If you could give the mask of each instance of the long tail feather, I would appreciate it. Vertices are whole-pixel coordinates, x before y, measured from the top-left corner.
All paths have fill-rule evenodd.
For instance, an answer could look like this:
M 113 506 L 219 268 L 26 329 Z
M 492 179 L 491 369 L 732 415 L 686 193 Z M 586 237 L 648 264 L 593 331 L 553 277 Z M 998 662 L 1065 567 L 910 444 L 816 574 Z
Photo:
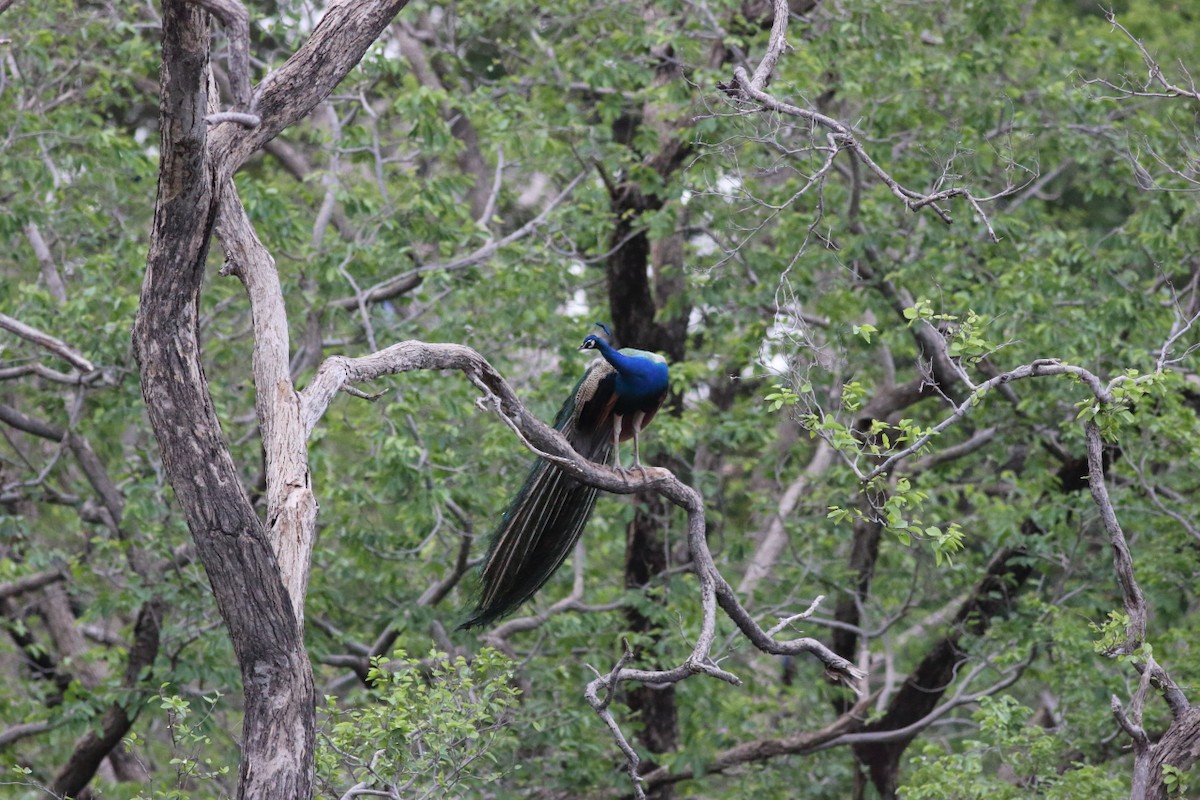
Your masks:
M 549 579 L 573 550 L 594 508 L 599 490 L 579 482 L 552 464 L 539 458 L 492 536 L 480 577 L 480 595 L 474 611 L 458 628 L 464 629 L 488 624 L 510 613 L 534 595 Z M 555 424 L 579 454 L 596 463 L 609 464 L 613 453 L 612 367 L 598 360 L 588 370 L 559 412 Z
M 542 459 L 538 459 L 516 499 L 505 514 L 493 536 L 481 575 L 482 591 L 476 608 L 459 628 L 465 628 L 486 625 L 509 613 L 529 599 L 546 583 L 574 548 L 594 508 L 598 490 L 575 480 Z

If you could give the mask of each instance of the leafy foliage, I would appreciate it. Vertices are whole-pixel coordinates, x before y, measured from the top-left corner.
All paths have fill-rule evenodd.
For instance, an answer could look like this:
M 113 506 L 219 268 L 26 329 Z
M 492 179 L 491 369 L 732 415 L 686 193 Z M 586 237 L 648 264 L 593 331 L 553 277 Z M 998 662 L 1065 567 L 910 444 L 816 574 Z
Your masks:
M 907 800 L 970 800 L 988 798 L 1053 798 L 1057 800 L 1084 800 L 1088 798 L 1117 798 L 1127 796 L 1128 790 L 1120 779 L 1098 766 L 1076 763 L 1062 771 L 1058 765 L 1070 763 L 1071 753 L 1068 744 L 1038 726 L 1029 724 L 1033 711 L 1010 697 L 997 698 L 985 698 L 972 716 L 979 727 L 979 738 L 964 740 L 956 753 L 945 754 L 935 745 L 927 745 L 914 760 L 914 769 L 907 788 L 899 795 Z
M 850 658 L 870 668 L 877 724 L 909 674 L 949 635 L 962 657 L 952 680 L 1018 679 L 922 730 L 899 771 L 900 797 L 1114 797 L 1127 791 L 1131 761 L 1108 705 L 1152 654 L 1182 687 L 1195 686 L 1198 415 L 1194 320 L 1200 227 L 1195 199 L 1196 108 L 1184 98 L 1126 97 L 1092 78 L 1139 90 L 1147 73 L 1139 49 L 1090 6 L 1012 1 L 906 4 L 840 0 L 796 11 L 770 92 L 851 126 L 864 149 L 898 184 L 923 192 L 967 188 L 984 203 L 940 202 L 953 224 L 906 202 L 817 124 L 736 104 L 718 85 L 765 50 L 770 18 L 742 3 L 505 2 L 470 8 L 416 1 L 308 123 L 289 130 L 237 175 L 238 190 L 284 281 L 299 386 L 331 354 L 359 355 L 405 338 L 466 343 L 487 356 L 546 420 L 585 366 L 574 347 L 595 319 L 611 319 L 606 266 L 619 222 L 647 235 L 657 320 L 686 319 L 685 354 L 671 366 L 676 401 L 642 440 L 647 461 L 668 466 L 704 494 L 717 564 L 766 623 L 829 598 L 799 634 L 828 641 L 853 628 Z M 5 417 L 0 486 L 0 585 L 59 570 L 67 578 L 2 599 L 0 720 L 33 732 L 4 742 L 2 760 L 29 786 L 45 786 L 114 705 L 130 712 L 129 758 L 111 760 L 115 795 L 223 797 L 235 792 L 240 676 L 147 428 L 129 341 L 153 208 L 159 15 L 151 5 L 16 3 L 0 17 L 6 57 L 0 85 L 0 310 L 59 339 L 97 367 L 84 381 L 61 355 L 7 330 L 0 334 L 0 404 L 59 432 L 47 438 Z M 456 375 L 408 374 L 374 385 L 376 403 L 340 397 L 313 436 L 312 477 L 322 509 L 308 603 L 308 646 L 324 696 L 319 776 L 330 795 L 360 783 L 456 797 L 488 781 L 497 798 L 629 790 L 619 752 L 580 690 L 635 645 L 640 665 L 681 662 L 698 630 L 699 610 L 675 511 L 661 518 L 670 568 L 640 587 L 623 578 L 632 501 L 603 498 L 585 538 L 585 612 L 562 613 L 505 640 L 511 663 L 452 628 L 469 600 L 469 579 L 440 595 L 431 588 L 456 576 L 462 544 L 486 535 L 531 457 Z M 611 709 L 643 757 L 670 771 L 692 770 L 678 795 L 792 797 L 801 774 L 814 798 L 845 798 L 858 768 L 848 748 L 774 754 L 727 774 L 712 767 L 734 747 L 824 728 L 853 700 L 804 659 L 786 663 L 752 650 L 725 625 L 716 656 L 746 683 L 737 688 L 691 679 L 676 687 L 676 745 L 659 753 L 644 741 L 652 721 L 623 694 Z M 214 260 L 201 303 L 206 378 L 249 494 L 261 495 L 261 450 L 254 410 L 249 303 Z M 1112 493 L 1152 615 L 1142 654 L 1110 660 L 1128 630 L 1106 536 L 1081 470 L 1084 423 L 1100 426 Z M 1171 74 L 1177 58 L 1195 70 L 1196 18 L 1186 5 L 1128 1 L 1119 18 Z M 283 63 L 316 22 L 307 6 L 279 3 L 250 8 L 256 77 Z M 933 345 L 976 385 L 1041 358 L 1084 368 L 1111 384 L 1111 403 L 1071 376 L 1030 377 L 975 394 L 934 374 Z M 130 683 L 123 674 L 139 613 L 152 600 L 165 608 L 157 657 Z M 121 500 L 114 518 L 67 431 L 85 440 Z M 1000 554 L 1012 567 L 961 620 L 955 618 Z M 571 588 L 567 568 L 529 608 L 542 611 Z M 653 198 L 639 214 L 617 219 L 614 196 Z M 365 292 L 403 277 L 410 289 L 368 302 Z M 1162 771 L 1170 793 L 1187 796 L 1188 771 Z M 1151 700 L 1143 725 L 1161 732 L 1170 713 Z M 922 445 L 867 481 L 863 476 L 928 436 Z M 370 660 L 379 640 L 394 661 Z M 682 167 L 661 167 L 677 144 Z M 34 248 L 37 228 L 53 271 Z M 653 623 L 634 630 L 631 608 Z
M 454 796 L 497 781 L 503 768 L 496 763 L 516 746 L 515 734 L 504 725 L 517 703 L 518 693 L 510 684 L 512 676 L 510 661 L 494 651 L 483 649 L 469 662 L 461 656 L 454 659 L 433 651 L 424 662 L 410 660 L 401 650 L 392 659 L 376 658 L 367 677 L 373 690 L 351 708 L 340 708 L 337 698 L 326 696 L 317 765 L 321 781 L 329 787 L 329 796 L 339 797 L 348 786 L 429 797 Z

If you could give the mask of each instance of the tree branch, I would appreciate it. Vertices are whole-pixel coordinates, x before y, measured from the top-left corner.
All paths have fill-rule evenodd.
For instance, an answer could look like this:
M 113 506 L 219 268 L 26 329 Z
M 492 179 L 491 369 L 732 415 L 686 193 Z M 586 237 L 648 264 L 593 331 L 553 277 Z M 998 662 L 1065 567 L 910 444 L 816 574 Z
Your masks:
M 1135 578 L 1131 553 L 1109 497 L 1104 476 L 1102 435 L 1094 420 L 1088 420 L 1084 426 L 1087 453 L 1089 486 L 1103 525 L 1109 536 L 1119 585 L 1121 589 L 1126 613 L 1129 617 L 1125 643 L 1109 655 L 1129 655 L 1134 653 L 1145 640 L 1148 616 L 1145 598 Z
M 61 340 L 7 315 L 0 313 L 0 328 L 7 330 L 49 351 L 62 358 L 85 374 L 94 372 L 96 368 L 88 359 Z
M 435 272 L 448 272 L 472 267 L 489 258 L 500 249 L 523 239 L 540 227 L 552 211 L 561 205 L 571 194 L 575 188 L 587 175 L 586 171 L 578 174 L 533 218 L 517 229 L 499 239 L 492 238 L 468 254 L 447 262 L 423 265 L 376 284 L 353 296 L 338 299 L 331 302 L 331 306 L 346 309 L 354 309 L 365 303 L 379 302 L 410 290 L 419 284 L 425 274 Z
M 0 600 L 5 599 L 29 592 L 57 582 L 63 580 L 67 577 L 65 572 L 60 569 L 53 569 L 30 575 L 0 584 Z
M 275 261 L 259 239 L 231 181 L 221 194 L 216 230 L 227 260 L 223 272 L 236 275 L 242 282 L 249 297 L 253 323 L 253 373 L 256 411 L 266 460 L 267 530 L 283 581 L 290 597 L 296 624 L 302 628 L 317 510 L 308 464 L 307 432 L 301 428 L 301 403 L 290 378 L 290 343 L 286 309 Z
M 739 679 L 714 664 L 710 656 L 715 633 L 715 615 L 718 604 L 756 647 L 765 652 L 782 655 L 813 654 L 831 674 L 853 686 L 863 677 L 862 671 L 812 638 L 781 641 L 767 634 L 738 601 L 734 592 L 718 571 L 707 546 L 703 503 L 699 495 L 664 468 L 646 468 L 637 474 L 592 463 L 575 453 L 562 435 L 530 414 L 496 370 L 474 350 L 460 345 L 406 341 L 361 358 L 329 357 L 301 394 L 305 429 L 310 433 L 343 385 L 419 369 L 453 369 L 461 371 L 484 393 L 483 404 L 495 408 L 540 457 L 548 459 L 580 481 L 615 493 L 625 494 L 643 491 L 656 491 L 688 514 L 688 545 L 699 582 L 703 620 L 690 656 L 676 668 L 661 670 L 620 669 L 611 676 L 597 677 L 588 691 L 599 691 L 607 681 L 636 681 L 658 685 L 678 682 L 693 674 L 703 673 L 738 685 Z
M 142 707 L 140 703 L 113 702 L 100 719 L 97 728 L 89 731 L 77 741 L 74 750 L 51 784 L 51 789 L 60 796 L 77 796 L 91 780 L 102 761 L 117 747 L 132 725 Z M 130 691 L 146 680 L 157 656 L 159 648 L 163 602 L 156 597 L 143 605 L 139 613 L 122 683 L 123 688 Z
M 305 42 L 283 66 L 265 76 L 252 95 L 251 106 L 262 120 L 256 128 L 246 129 L 231 125 L 214 128 L 211 147 L 221 177 L 218 186 L 255 152 L 285 129 L 309 114 L 316 105 L 325 99 L 355 66 L 408 0 L 333 0 Z
M 238 0 L 190 0 L 206 10 L 219 20 L 226 33 L 229 44 L 229 79 L 237 109 L 243 111 L 249 110 L 251 98 L 249 14 L 245 6 Z M 228 114 L 218 115 L 210 114 L 207 119 L 211 125 L 221 121 L 232 121 L 249 126 L 258 124 L 258 118 L 251 114 Z
M 754 104 L 760 108 L 801 119 L 830 131 L 833 150 L 827 160 L 826 171 L 838 149 L 848 149 L 911 210 L 916 211 L 928 206 L 943 222 L 952 223 L 952 217 L 940 204 L 948 199 L 961 198 L 969 204 L 985 227 L 991 240 L 998 243 L 999 239 L 981 205 L 1009 195 L 1017 191 L 1018 187 L 1008 186 L 1002 191 L 988 197 L 978 198 L 966 188 L 958 187 L 930 193 L 922 193 L 903 186 L 873 159 L 850 127 L 833 118 L 816 111 L 799 107 L 782 101 L 765 91 L 765 87 L 786 45 L 786 29 L 788 17 L 788 0 L 774 0 L 774 19 L 766 51 L 752 77 L 742 65 L 734 66 L 732 84 L 717 84 L 726 93 L 745 102 Z

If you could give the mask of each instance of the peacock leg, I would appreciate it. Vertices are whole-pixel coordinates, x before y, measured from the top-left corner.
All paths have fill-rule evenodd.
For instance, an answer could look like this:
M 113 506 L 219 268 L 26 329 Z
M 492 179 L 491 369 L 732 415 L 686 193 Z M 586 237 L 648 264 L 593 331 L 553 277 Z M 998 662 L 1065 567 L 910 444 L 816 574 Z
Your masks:
M 639 445 L 640 439 L 640 425 L 641 419 L 639 418 L 633 429 L 633 437 L 634 461 L 632 469 L 640 470 L 643 480 L 647 475 L 646 467 L 641 464 L 640 457 L 640 449 Z
M 614 415 L 613 420 L 613 440 L 612 444 L 613 460 L 616 469 L 621 470 L 620 447 L 620 440 L 623 418 L 618 415 Z

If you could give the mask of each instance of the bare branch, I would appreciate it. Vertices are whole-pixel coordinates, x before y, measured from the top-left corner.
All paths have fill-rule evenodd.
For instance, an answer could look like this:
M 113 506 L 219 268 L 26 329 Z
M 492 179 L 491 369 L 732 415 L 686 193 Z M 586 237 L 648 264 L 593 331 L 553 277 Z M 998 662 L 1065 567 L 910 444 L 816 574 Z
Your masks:
M 1146 81 L 1140 90 L 1119 87 L 1109 81 L 1101 79 L 1091 79 L 1084 81 L 1085 85 L 1102 85 L 1118 93 L 1110 99 L 1120 99 L 1136 97 L 1169 98 L 1184 97 L 1200 102 L 1200 93 L 1193 84 L 1190 88 L 1183 88 L 1167 80 L 1159 63 L 1149 52 L 1143 43 L 1121 24 L 1117 21 L 1115 13 L 1111 9 L 1105 12 L 1106 20 L 1129 39 L 1139 50 L 1148 72 Z M 1149 88 L 1156 85 L 1161 87 L 1161 91 L 1153 91 Z
M 717 84 L 727 94 L 763 109 L 798 118 L 830 131 L 831 151 L 819 176 L 827 172 L 839 150 L 848 149 L 912 211 L 928 207 L 945 223 L 952 223 L 952 216 L 939 203 L 960 197 L 969 204 L 985 227 L 991 240 L 995 242 L 1000 240 L 981 205 L 1014 193 L 1018 187 L 1009 186 L 991 197 L 978 198 L 966 188 L 958 187 L 930 193 L 919 192 L 905 187 L 874 161 L 850 127 L 827 115 L 782 101 L 767 92 L 765 88 L 786 45 L 786 31 L 789 10 L 787 0 L 773 0 L 774 16 L 768 46 L 752 77 L 741 64 L 734 67 L 732 84 Z M 797 194 L 801 194 L 810 187 L 806 186 Z M 808 184 L 815 182 L 817 175 Z
M 101 382 L 104 376 L 102 371 L 96 371 L 83 375 L 75 372 L 65 373 L 52 369 L 40 363 L 35 362 L 14 367 L 0 369 L 0 380 L 14 380 L 30 375 L 36 375 L 49 381 L 73 386 L 81 384 L 89 385 L 97 382 Z
M 544 223 L 549 214 L 566 200 L 577 186 L 589 173 L 585 171 L 578 174 L 545 206 L 539 214 L 511 233 L 499 239 L 491 239 L 471 252 L 461 257 L 444 263 L 426 264 L 376 284 L 353 296 L 331 301 L 330 306 L 346 309 L 354 309 L 364 303 L 371 303 L 392 297 L 417 285 L 424 274 L 435 272 L 448 272 L 472 267 L 489 258 L 500 249 L 516 242 L 531 234 Z
M 59 339 L 7 315 L 0 313 L 0 327 L 13 333 L 59 356 L 84 373 L 94 372 L 96 368 L 86 357 Z
M 783 756 L 810 753 L 823 749 L 822 745 L 858 728 L 867 717 L 873 697 L 863 697 L 852 708 L 824 727 L 815 731 L 804 731 L 780 738 L 755 740 L 737 745 L 717 754 L 704 765 L 705 773 L 722 773 L 746 764 L 760 762 Z M 693 769 L 687 767 L 674 772 L 665 767 L 661 767 L 641 777 L 645 787 L 651 789 L 698 777 Z
M 307 433 L 300 426 L 301 404 L 290 377 L 290 345 L 286 308 L 274 259 L 259 240 L 231 181 L 221 194 L 216 230 L 226 256 L 225 271 L 239 276 L 250 299 L 254 329 L 253 364 L 257 416 L 266 453 L 267 515 L 270 538 L 298 625 L 303 626 L 303 611 L 309 575 L 317 509 L 308 466 Z
M 696 674 L 705 674 L 738 686 L 740 679 L 715 664 L 711 655 L 716 626 L 716 607 L 720 607 L 759 650 L 780 655 L 812 654 L 825 665 L 828 674 L 857 688 L 864 675 L 856 666 L 832 652 L 818 640 L 807 638 L 781 641 L 764 631 L 742 606 L 714 563 L 706 541 L 704 509 L 700 495 L 663 468 L 648 468 L 635 473 L 601 466 L 580 457 L 559 432 L 547 426 L 528 412 L 499 373 L 475 351 L 460 345 L 407 341 L 362 358 L 331 357 L 320 367 L 311 384 L 301 392 L 304 429 L 311 432 L 342 385 L 350 381 L 362 381 L 418 369 L 460 369 L 484 394 L 484 402 L 494 408 L 541 455 L 582 482 L 620 494 L 654 490 L 688 512 L 688 543 L 695 574 L 699 578 L 702 621 L 690 655 L 675 668 L 656 670 L 633 669 L 619 664 L 610 674 L 593 679 L 587 690 L 589 699 L 599 697 L 600 690 L 609 691 L 621 682 L 636 681 L 652 685 L 665 685 L 678 682 Z M 620 747 L 623 738 L 618 729 L 614 734 Z M 576 603 L 574 595 L 562 602 Z
M 835 747 L 901 741 L 911 738 L 956 708 L 975 703 L 984 697 L 993 695 L 1013 685 L 1032 661 L 1035 654 L 1031 652 L 1024 661 L 1005 670 L 998 681 L 978 691 L 968 692 L 973 680 L 991 665 L 981 662 L 961 679 L 954 695 L 918 720 L 901 729 L 863 732 L 859 730 L 866 721 L 874 697 L 862 697 L 854 706 L 820 731 L 807 731 L 782 738 L 757 740 L 740 744 L 716 755 L 704 765 L 706 772 L 725 772 L 736 767 L 783 756 L 818 752 Z M 647 790 L 697 777 L 693 771 L 687 768 L 674 772 L 662 767 L 641 777 Z
M 619 675 L 627 663 L 633 659 L 633 653 L 627 641 L 624 644 L 624 652 L 607 676 L 599 676 L 588 684 L 585 691 L 585 697 L 593 709 L 606 725 L 619 748 L 626 757 L 626 770 L 634 790 L 635 797 L 639 800 L 645 800 L 641 777 L 637 774 L 641 759 L 623 734 L 610 709 L 615 690 L 619 683 Z M 603 687 L 606 691 L 604 697 L 600 697 L 599 691 Z
M 758 66 L 749 82 L 749 86 L 760 91 L 764 89 L 768 82 L 783 51 L 787 47 L 786 38 L 787 23 L 790 10 L 787 0 L 773 0 L 773 21 L 767 48 Z
M 955 407 L 952 413 L 923 435 L 914 440 L 908 447 L 894 453 L 869 472 L 858 475 L 862 481 L 868 481 L 886 473 L 893 465 L 923 448 L 927 443 L 964 416 L 991 390 L 1018 380 L 1053 375 L 1069 374 L 1078 377 L 1090 387 L 1096 399 L 1103 403 L 1112 403 L 1112 394 L 1096 375 L 1083 368 L 1062 363 L 1057 359 L 1039 359 L 996 376 L 974 387 L 970 395 Z
M 250 109 L 261 117 L 261 124 L 251 129 L 228 125 L 214 129 L 209 146 L 219 173 L 217 185 L 223 187 L 226 179 L 251 155 L 286 128 L 308 115 L 316 105 L 326 98 L 358 62 L 409 0 L 334 0 L 314 28 L 310 37 L 281 67 L 265 76 L 251 96 Z
M 0 732 L 0 749 L 23 738 L 40 734 L 48 731 L 53 728 L 52 724 L 45 722 L 32 722 L 12 726 Z M 0 11 L 4 10 L 0 7 Z
M 1186 319 L 1176 310 L 1170 334 L 1161 347 L 1156 364 L 1156 371 L 1161 372 L 1171 365 L 1177 364 L 1197 349 L 1200 345 L 1194 345 L 1188 348 L 1182 355 L 1168 359 L 1169 354 L 1176 343 L 1182 337 L 1200 320 L 1200 312 L 1195 313 L 1191 317 Z
M 0 584 L 0 600 L 26 593 L 65 579 L 67 574 L 62 569 L 53 569 L 22 577 L 15 580 Z
M 812 617 L 818 607 L 824 600 L 824 596 L 820 595 L 814 599 L 806 610 L 780 619 L 776 625 L 766 631 L 767 635 L 773 637 L 786 628 L 799 621 Z
M 968 694 L 967 690 L 974 678 L 991 666 L 986 663 L 978 664 L 960 680 L 958 688 L 952 696 L 920 719 L 904 727 L 888 730 L 848 733 L 823 743 L 819 749 L 828 749 L 836 746 L 903 741 L 910 739 L 925 729 L 953 709 L 978 702 L 982 698 L 993 695 L 1013 685 L 1021 676 L 1034 658 L 1036 652 L 1032 652 L 1021 663 L 1005 670 L 1002 678 L 984 689 Z
M 1113 695 L 1110 704 L 1113 715 L 1119 725 L 1133 740 L 1137 749 L 1143 749 L 1149 745 L 1149 738 L 1144 730 L 1129 719 L 1119 698 Z
M 40 230 L 36 223 L 30 222 L 23 229 L 38 262 L 43 280 L 51 296 L 60 304 L 65 303 L 67 299 L 66 289 L 49 248 L 41 234 Z
M 418 606 L 427 607 L 437 605 L 459 582 L 470 566 L 470 549 L 473 539 L 472 530 L 469 524 L 462 530 L 459 540 L 459 545 L 454 564 L 450 572 L 441 579 L 430 586 L 419 596 L 416 602 Z
M 1118 582 L 1122 591 L 1125 610 L 1129 617 L 1125 643 L 1111 654 L 1133 654 L 1145 640 L 1148 613 L 1145 598 L 1134 576 L 1132 557 L 1122 529 L 1117 518 L 1105 484 L 1102 435 L 1094 420 L 1089 420 L 1084 426 L 1091 493 L 1106 531 L 1109 535 Z
M 67 432 L 62 428 L 28 416 L 11 406 L 0 404 L 0 421 L 12 427 L 25 432 L 51 441 L 60 442 L 66 437 Z

